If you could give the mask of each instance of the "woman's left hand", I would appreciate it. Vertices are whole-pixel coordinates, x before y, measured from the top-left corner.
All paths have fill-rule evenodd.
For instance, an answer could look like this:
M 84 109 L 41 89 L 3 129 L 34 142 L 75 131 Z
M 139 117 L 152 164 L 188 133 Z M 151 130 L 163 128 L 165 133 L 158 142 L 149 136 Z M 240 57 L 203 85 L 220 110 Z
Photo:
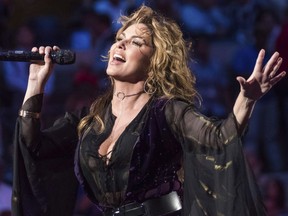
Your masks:
M 250 77 L 246 80 L 242 77 L 237 77 L 238 82 L 239 82 L 241 88 L 241 92 L 247 99 L 255 101 L 259 99 L 265 94 L 278 82 L 286 75 L 285 71 L 278 73 L 277 72 L 279 68 L 282 63 L 282 58 L 280 57 L 278 52 L 275 52 L 268 61 L 266 65 L 264 67 L 263 64 L 265 54 L 265 50 L 261 49 L 259 53 L 256 61 L 254 69 Z

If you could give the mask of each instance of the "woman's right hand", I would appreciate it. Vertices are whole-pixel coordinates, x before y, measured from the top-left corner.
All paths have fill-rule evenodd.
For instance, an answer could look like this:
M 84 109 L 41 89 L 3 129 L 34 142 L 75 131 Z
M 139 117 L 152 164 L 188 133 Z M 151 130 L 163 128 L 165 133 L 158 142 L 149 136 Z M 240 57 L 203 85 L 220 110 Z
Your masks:
M 43 47 L 45 46 L 38 47 L 40 48 L 34 47 L 32 48 L 32 52 L 39 52 L 39 54 L 44 54 L 44 62 L 34 62 L 30 65 L 29 76 L 29 82 L 37 82 L 34 84 L 39 84 L 43 89 L 52 72 L 53 66 L 53 65 L 52 61 L 50 57 L 50 53 L 52 50 L 53 49 L 54 51 L 59 50 L 59 47 L 55 46 L 53 48 L 49 46 Z
M 44 54 L 44 62 L 42 61 L 36 61 L 32 63 L 31 64 L 29 70 L 29 76 L 27 88 L 25 96 L 23 103 L 29 98 L 33 96 L 44 92 L 44 89 L 47 82 L 52 72 L 53 66 L 53 65 L 52 61 L 50 57 L 50 53 L 53 49 L 55 51 L 60 49 L 59 47 L 55 46 L 51 47 L 49 46 L 43 47 L 45 46 L 40 46 L 39 48 L 35 47 L 33 47 L 31 51 L 34 52 L 39 52 L 39 54 Z

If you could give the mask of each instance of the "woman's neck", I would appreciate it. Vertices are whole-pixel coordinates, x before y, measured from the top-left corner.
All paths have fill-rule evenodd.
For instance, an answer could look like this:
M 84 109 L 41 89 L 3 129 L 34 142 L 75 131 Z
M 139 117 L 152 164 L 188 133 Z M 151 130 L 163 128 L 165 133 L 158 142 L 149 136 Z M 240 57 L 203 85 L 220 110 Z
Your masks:
M 112 102 L 112 111 L 115 116 L 119 116 L 120 113 L 126 112 L 130 113 L 129 112 L 142 109 L 143 106 L 147 103 L 150 98 L 150 95 L 144 92 L 144 90 L 137 90 L 139 91 L 129 93 L 121 92 L 123 91 L 114 92 Z
M 114 83 L 113 98 L 113 99 L 117 99 L 121 101 L 123 101 L 129 99 L 135 99 L 140 98 L 137 96 L 140 96 L 145 93 L 144 90 L 144 81 L 140 81 L 136 83 L 131 83 L 115 81 Z
M 136 83 L 121 82 L 116 80 L 114 80 L 114 87 L 112 103 L 112 110 L 116 113 L 112 112 L 117 115 L 117 110 L 123 110 L 123 112 L 127 110 L 137 110 L 142 108 L 147 102 L 151 96 L 144 91 L 144 85 L 145 81 L 140 81 Z
M 141 90 L 141 91 L 135 93 L 129 94 L 125 94 L 125 93 L 121 91 L 115 92 L 113 96 L 116 96 L 117 99 L 121 101 L 129 97 L 137 97 L 135 96 L 140 95 L 146 92 L 143 91 L 145 90 Z

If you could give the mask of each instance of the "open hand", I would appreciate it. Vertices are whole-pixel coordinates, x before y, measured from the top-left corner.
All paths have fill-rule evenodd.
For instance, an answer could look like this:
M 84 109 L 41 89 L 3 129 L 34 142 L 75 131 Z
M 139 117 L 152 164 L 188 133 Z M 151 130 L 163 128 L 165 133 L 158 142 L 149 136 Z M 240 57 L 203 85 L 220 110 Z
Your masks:
M 279 68 L 282 63 L 282 58 L 280 57 L 278 52 L 275 52 L 268 61 L 266 65 L 264 67 L 263 64 L 265 54 L 265 50 L 261 49 L 259 53 L 256 61 L 254 69 L 250 77 L 246 80 L 242 77 L 240 76 L 236 78 L 240 85 L 242 94 L 247 98 L 255 101 L 259 99 L 265 94 L 278 82 L 286 75 L 286 72 L 284 71 L 277 73 Z

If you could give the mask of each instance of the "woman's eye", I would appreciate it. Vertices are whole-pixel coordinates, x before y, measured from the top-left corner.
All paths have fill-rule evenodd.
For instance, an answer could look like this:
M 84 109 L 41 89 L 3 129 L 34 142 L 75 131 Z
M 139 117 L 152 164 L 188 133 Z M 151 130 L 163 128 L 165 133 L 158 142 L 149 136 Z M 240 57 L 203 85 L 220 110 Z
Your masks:
M 144 44 L 143 42 L 135 40 L 132 40 L 131 42 L 132 44 L 140 47 L 141 46 Z
M 138 40 L 140 39 L 129 39 L 131 40 L 127 40 L 126 43 L 131 44 L 135 46 L 140 47 L 146 43 L 143 41 Z M 115 39 L 115 43 L 121 42 L 122 41 L 126 39 L 119 37 Z

